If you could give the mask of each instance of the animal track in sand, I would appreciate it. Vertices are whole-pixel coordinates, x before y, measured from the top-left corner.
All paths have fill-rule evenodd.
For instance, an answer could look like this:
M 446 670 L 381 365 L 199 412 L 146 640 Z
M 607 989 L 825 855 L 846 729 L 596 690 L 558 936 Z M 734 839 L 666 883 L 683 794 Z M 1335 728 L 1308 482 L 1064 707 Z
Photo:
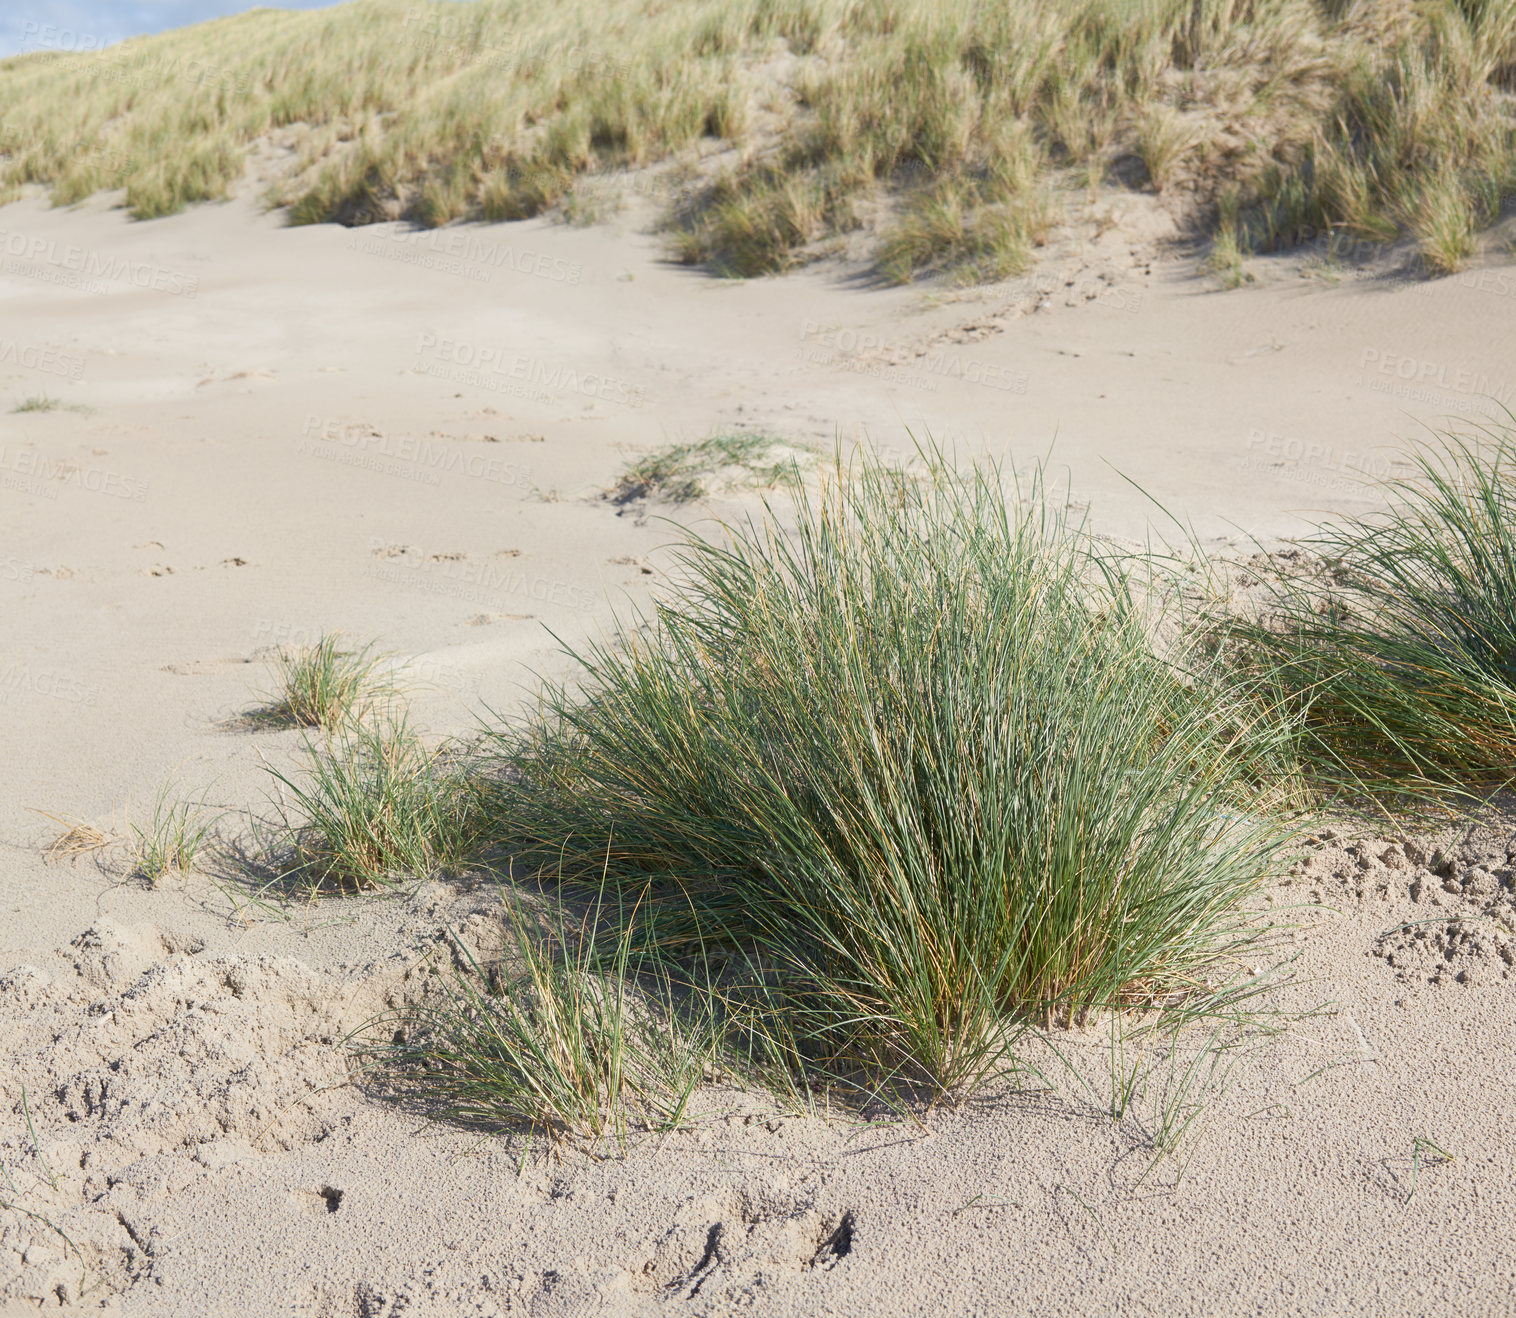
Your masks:
M 823 1214 L 812 1201 L 753 1195 L 729 1188 L 699 1198 L 692 1195 L 640 1265 L 631 1268 L 633 1289 L 657 1295 L 665 1301 L 691 1300 L 700 1297 L 722 1305 L 753 1289 L 769 1273 L 833 1268 L 853 1251 L 856 1228 L 856 1213 Z

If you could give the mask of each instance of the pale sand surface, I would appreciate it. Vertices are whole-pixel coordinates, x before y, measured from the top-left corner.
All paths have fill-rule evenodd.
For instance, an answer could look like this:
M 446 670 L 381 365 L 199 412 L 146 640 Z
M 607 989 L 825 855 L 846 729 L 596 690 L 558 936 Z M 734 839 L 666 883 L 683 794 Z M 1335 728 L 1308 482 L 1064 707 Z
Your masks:
M 89 863 L 44 865 L 45 809 L 118 829 L 144 814 L 166 776 L 234 810 L 257 804 L 300 737 L 224 726 L 252 704 L 267 648 L 342 628 L 415 662 L 415 714 L 433 735 L 463 731 L 481 706 L 516 712 L 536 672 L 563 672 L 555 641 L 589 637 L 656 584 L 667 513 L 691 522 L 753 503 L 619 509 L 600 497 L 629 455 L 739 424 L 825 445 L 862 436 L 903 458 L 910 429 L 1023 469 L 1048 451 L 1104 532 L 1141 538 L 1158 498 L 1208 542 L 1289 537 L 1312 509 L 1369 507 L 1350 479 L 1445 412 L 1475 416 L 1516 372 L 1516 280 L 1509 263 L 1441 282 L 1302 278 L 1297 263 L 1259 262 L 1263 285 L 1218 293 L 1164 242 L 1163 213 L 1134 200 L 1125 227 L 1049 254 L 1036 277 L 971 298 L 874 287 L 844 264 L 738 285 L 665 264 L 636 216 L 585 230 L 532 222 L 405 240 L 395 228 L 289 230 L 241 200 L 139 225 L 98 203 L 64 212 L 28 200 L 0 209 L 0 404 L 43 393 L 96 410 L 0 414 L 0 1087 L 0 1149 L 13 1180 L 0 1215 L 0 1298 L 26 1312 L 33 1301 L 136 1314 L 1341 1314 L 1490 1314 L 1516 1311 L 1515 1005 L 1510 943 L 1493 923 L 1468 945 L 1378 936 L 1430 913 L 1513 915 L 1505 834 L 1477 836 L 1442 876 L 1376 842 L 1359 857 L 1327 845 L 1279 904 L 1320 896 L 1341 914 L 1310 918 L 1282 1006 L 1331 1005 L 1238 1061 L 1178 1186 L 1169 1162 L 1145 1179 L 1140 1123 L 1111 1124 L 1065 1078 L 1064 1095 L 993 1095 L 915 1126 L 773 1116 L 762 1097 L 706 1094 L 695 1127 L 598 1162 L 436 1126 L 348 1087 L 331 1040 L 419 988 L 409 972 L 451 922 L 488 950 L 495 890 L 432 884 L 407 899 L 331 901 L 282 919 L 234 915 L 228 891 L 199 876 L 149 892 Z M 1095 1030 L 1064 1043 L 1098 1090 L 1106 1036 Z M 1411 1173 L 1416 1138 L 1457 1155 Z M 481 352 L 504 369 L 468 375 Z

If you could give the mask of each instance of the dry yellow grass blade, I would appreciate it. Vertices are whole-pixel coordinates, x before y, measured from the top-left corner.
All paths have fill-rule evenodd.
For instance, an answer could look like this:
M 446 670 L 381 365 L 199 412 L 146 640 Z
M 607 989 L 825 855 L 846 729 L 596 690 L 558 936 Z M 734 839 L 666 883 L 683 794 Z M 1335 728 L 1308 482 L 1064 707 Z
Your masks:
M 119 838 L 102 830 L 94 824 L 38 809 L 34 811 L 59 825 L 61 830 L 43 849 L 44 860 L 49 863 L 77 860 L 81 856 L 105 849 L 117 842 Z

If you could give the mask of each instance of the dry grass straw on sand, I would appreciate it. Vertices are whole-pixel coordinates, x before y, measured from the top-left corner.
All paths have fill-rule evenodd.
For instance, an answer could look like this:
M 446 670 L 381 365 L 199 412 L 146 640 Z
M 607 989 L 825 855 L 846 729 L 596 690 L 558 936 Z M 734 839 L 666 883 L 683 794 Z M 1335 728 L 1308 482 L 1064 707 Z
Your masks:
M 1174 194 L 1201 229 L 1214 229 L 1222 188 L 1236 189 L 1231 242 L 1254 251 L 1333 232 L 1376 241 L 1409 232 L 1432 270 L 1456 269 L 1516 183 L 1511 91 L 1516 72 L 1516 0 L 1074 0 L 1056 5 L 980 0 L 728 0 L 650 5 L 641 0 L 582 0 L 545 8 L 514 0 L 482 0 L 466 6 L 423 0 L 364 0 L 311 13 L 256 11 L 87 54 L 37 53 L 0 62 L 0 191 L 41 182 L 60 204 L 120 186 L 134 215 L 151 218 L 227 192 L 254 141 L 284 131 L 298 171 L 275 195 L 297 221 L 519 219 L 565 202 L 585 174 L 719 152 L 716 171 L 669 208 L 675 253 L 739 276 L 787 268 L 873 217 L 880 273 L 899 280 L 928 269 L 981 278 L 1015 270 L 1056 219 L 1059 185 L 1108 179 Z

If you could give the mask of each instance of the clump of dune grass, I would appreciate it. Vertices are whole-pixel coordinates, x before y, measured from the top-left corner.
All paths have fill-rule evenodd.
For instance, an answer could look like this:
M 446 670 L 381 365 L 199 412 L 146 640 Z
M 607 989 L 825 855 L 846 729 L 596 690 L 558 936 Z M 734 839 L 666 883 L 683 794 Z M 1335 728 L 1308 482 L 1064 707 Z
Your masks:
M 46 394 L 28 396 L 11 409 L 13 413 L 49 412 L 63 410 L 92 415 L 94 409 L 86 405 L 77 403 L 67 403 Z
M 306 739 L 303 770 L 288 772 L 269 765 L 268 771 L 283 789 L 275 805 L 278 823 L 272 863 L 288 884 L 313 893 L 388 888 L 467 865 L 478 854 L 473 791 L 456 754 L 428 749 L 403 715 L 342 724 L 321 741 Z
M 627 464 L 607 497 L 619 505 L 641 499 L 659 498 L 682 503 L 708 495 L 708 481 L 724 473 L 726 488 L 772 488 L 799 482 L 803 461 L 811 456 L 803 448 L 769 434 L 754 432 L 724 432 L 696 441 L 669 445 Z
M 417 1092 L 433 1112 L 464 1123 L 495 1130 L 515 1126 L 550 1136 L 588 1142 L 608 1137 L 623 1141 L 631 1128 L 657 1132 L 680 1125 L 693 1092 L 716 1068 L 712 1014 L 680 1003 L 668 974 L 632 954 L 631 939 L 623 933 L 608 950 L 594 932 L 599 912 L 593 908 L 576 926 L 561 908 L 553 918 L 535 922 L 508 900 L 503 917 L 506 936 L 501 964 L 484 966 L 459 942 L 461 967 L 443 977 L 439 991 L 424 1003 L 375 1020 L 364 1033 L 358 1047 L 396 1083 Z
M 274 137 L 296 163 L 268 194 L 296 222 L 517 220 L 559 207 L 582 214 L 574 186 L 583 177 L 679 161 L 705 181 L 669 208 L 670 242 L 677 257 L 741 276 L 786 270 L 826 251 L 852 229 L 875 229 L 875 259 L 891 275 L 984 262 L 983 277 L 1015 267 L 1046 221 L 1048 193 L 1104 180 L 1159 189 L 1202 238 L 1209 234 L 1221 190 L 1237 188 L 1241 242 L 1262 252 L 1341 232 L 1376 242 L 1409 236 L 1434 271 L 1454 268 L 1516 185 L 1516 27 L 1510 0 L 1343 4 L 1340 0 L 1076 0 L 1051 6 L 1030 0 L 737 0 L 649 7 L 640 0 L 596 0 L 527 9 L 515 0 L 356 2 L 300 14 L 264 9 L 79 55 L 45 51 L 0 61 L 0 196 L 40 183 L 63 205 L 113 187 L 142 219 L 226 194 L 243 172 L 250 144 Z
M 1158 104 L 1144 111 L 1138 118 L 1134 146 L 1154 189 L 1161 192 L 1175 180 L 1196 140 L 1197 130 L 1169 105 Z
M 1311 764 L 1324 785 L 1387 801 L 1406 796 L 1483 793 L 1507 786 L 1516 774 L 1516 431 L 1508 425 L 1438 433 L 1431 444 L 1411 450 L 1412 474 L 1379 482 L 1388 506 L 1381 514 L 1331 519 L 1300 545 L 1307 552 L 1278 578 L 1261 620 L 1231 620 L 1225 628 L 1244 665 L 1259 663 L 1278 670 L 1305 712 Z
M 396 684 L 387 674 L 387 656 L 376 653 L 373 642 L 355 649 L 346 648 L 342 635 L 328 632 L 310 646 L 282 647 L 272 656 L 274 687 L 251 717 L 257 722 L 296 727 L 332 727 L 366 713 L 396 693 Z
M 1243 286 L 1253 278 L 1246 270 L 1244 249 L 1235 227 L 1223 227 L 1218 230 L 1212 241 L 1210 250 L 1205 263 L 1206 270 L 1215 276 L 1225 288 L 1235 289 Z
M 833 474 L 816 496 L 800 490 L 793 515 L 729 529 L 726 544 L 688 536 L 675 588 L 621 648 L 605 643 L 581 651 L 573 687 L 548 687 L 539 716 L 493 739 L 503 769 L 486 804 L 495 834 L 566 881 L 611 885 L 637 897 L 637 936 L 669 956 L 703 957 L 739 1001 L 744 983 L 783 1024 L 771 1033 L 800 1042 L 798 1061 L 832 1075 L 895 1076 L 942 1096 L 1002 1071 L 1025 1023 L 1184 999 L 1250 935 L 1239 904 L 1271 870 L 1284 832 L 1270 821 L 1274 777 L 1291 761 L 1293 732 L 1256 697 L 1189 649 L 1155 654 L 1149 615 L 1130 572 L 1035 487 L 1008 501 L 995 467 L 960 474 L 933 450 L 925 479 L 910 479 L 871 456 Z
M 198 859 L 213 836 L 220 815 L 209 812 L 202 803 L 177 796 L 174 782 L 165 782 L 157 795 L 152 812 L 144 824 L 131 823 L 133 864 L 137 875 L 153 886 L 173 872 L 188 872 L 194 868 Z

